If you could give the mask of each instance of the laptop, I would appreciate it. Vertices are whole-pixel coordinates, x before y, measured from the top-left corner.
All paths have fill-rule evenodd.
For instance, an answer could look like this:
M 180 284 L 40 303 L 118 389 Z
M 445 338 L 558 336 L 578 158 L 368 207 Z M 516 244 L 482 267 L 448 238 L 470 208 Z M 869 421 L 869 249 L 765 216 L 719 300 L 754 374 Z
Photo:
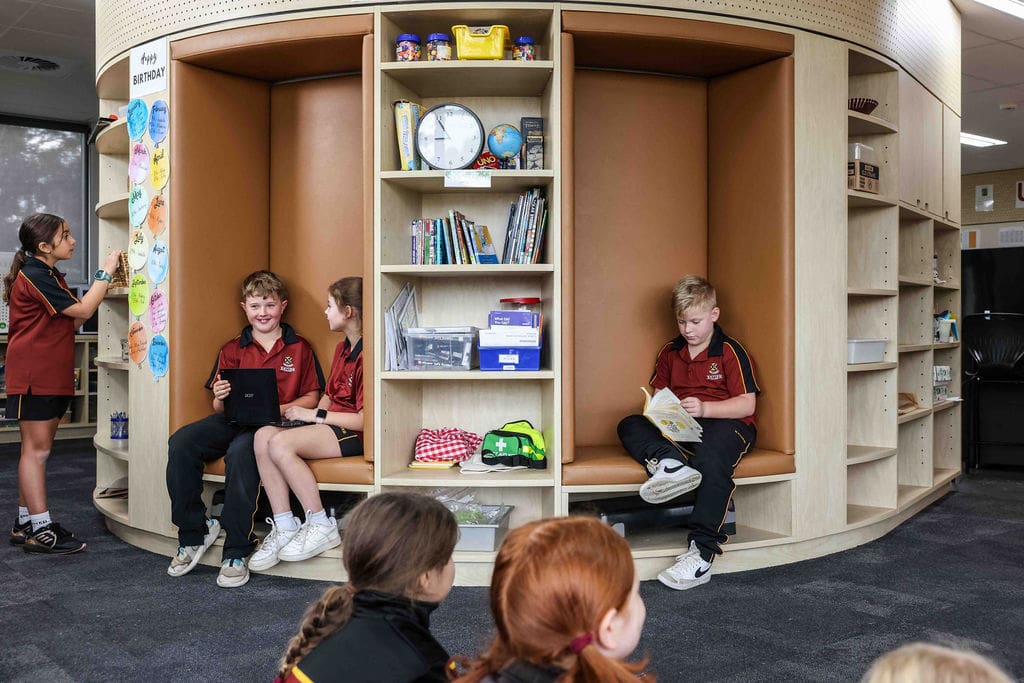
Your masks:
M 225 402 L 225 418 L 230 422 L 245 426 L 269 426 L 292 427 L 310 424 L 302 421 L 286 420 L 281 418 L 276 373 L 272 368 L 234 368 L 220 370 L 221 378 L 231 383 L 231 391 Z

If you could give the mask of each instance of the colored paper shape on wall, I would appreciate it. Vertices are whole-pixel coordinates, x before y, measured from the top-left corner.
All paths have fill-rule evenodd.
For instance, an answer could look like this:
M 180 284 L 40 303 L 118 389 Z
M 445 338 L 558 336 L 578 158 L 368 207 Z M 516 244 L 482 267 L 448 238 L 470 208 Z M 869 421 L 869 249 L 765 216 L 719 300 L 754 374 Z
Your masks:
M 148 281 L 145 275 L 141 274 L 136 274 L 132 278 L 129 288 L 128 300 L 130 310 L 136 317 L 140 317 L 147 310 L 150 290 Z
M 150 328 L 155 333 L 162 332 L 166 327 L 168 320 L 168 306 L 166 294 L 160 290 L 156 290 L 151 293 L 149 303 L 149 310 Z
M 142 142 L 134 142 L 131 147 L 128 170 L 128 174 L 132 183 L 137 184 L 143 183 L 149 175 L 150 167 L 150 153 L 146 145 Z
M 160 239 L 154 241 L 149 254 L 148 263 L 148 270 L 149 276 L 154 285 L 158 285 L 165 280 L 168 272 L 168 244 Z
M 148 226 L 153 235 L 157 236 L 163 233 L 167 226 L 167 199 L 161 194 L 154 196 L 149 206 L 148 215 Z
M 149 367 L 155 379 L 159 379 L 167 374 L 168 360 L 169 350 L 167 341 L 165 337 L 161 335 L 157 335 L 150 341 L 148 352 L 148 359 Z
M 149 241 L 145 233 L 142 229 L 136 229 L 131 232 L 128 251 L 128 259 L 130 267 L 134 271 L 138 271 L 145 267 L 149 251 Z
M 129 192 L 128 199 L 130 224 L 134 227 L 140 226 L 147 216 L 149 208 L 149 196 L 143 185 L 134 185 Z
M 165 100 L 157 100 L 151 106 L 149 120 L 149 133 L 152 140 L 155 144 L 159 144 L 166 138 L 168 130 L 168 106 Z
M 137 364 L 141 365 L 147 359 L 148 343 L 148 336 L 144 325 L 140 322 L 136 321 L 130 325 L 128 335 L 129 351 L 130 359 Z
M 161 190 L 166 186 L 169 176 L 169 164 L 168 147 L 154 149 L 150 164 L 150 175 L 153 188 L 157 190 Z
M 131 140 L 140 140 L 147 127 L 148 115 L 148 108 L 144 100 L 137 98 L 129 101 L 127 116 L 127 123 L 129 136 Z
M 1015 185 L 1015 208 L 1020 209 L 1024 209 L 1024 181 L 1017 181 Z
M 985 185 L 975 185 L 975 212 L 990 212 L 994 210 L 993 184 L 987 184 Z

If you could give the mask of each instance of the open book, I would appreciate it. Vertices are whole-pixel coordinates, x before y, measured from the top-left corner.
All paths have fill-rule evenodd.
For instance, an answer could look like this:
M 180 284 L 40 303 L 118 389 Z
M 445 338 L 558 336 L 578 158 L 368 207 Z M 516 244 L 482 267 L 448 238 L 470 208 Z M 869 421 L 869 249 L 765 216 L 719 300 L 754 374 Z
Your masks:
M 657 391 L 653 397 L 642 387 L 645 398 L 643 413 L 662 433 L 666 437 L 674 441 L 687 442 L 702 442 L 702 426 L 682 408 L 680 401 L 672 391 L 667 387 Z

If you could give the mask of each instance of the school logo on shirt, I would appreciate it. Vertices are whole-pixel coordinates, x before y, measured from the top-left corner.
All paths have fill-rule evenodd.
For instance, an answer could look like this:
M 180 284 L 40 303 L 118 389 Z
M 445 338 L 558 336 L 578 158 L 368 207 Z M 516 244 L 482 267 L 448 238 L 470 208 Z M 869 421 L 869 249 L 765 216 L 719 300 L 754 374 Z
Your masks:
M 720 370 L 718 362 L 711 362 L 708 367 L 707 381 L 711 381 L 722 380 L 724 377 Z
M 294 361 L 292 356 L 285 356 L 280 371 L 290 373 L 295 372 Z

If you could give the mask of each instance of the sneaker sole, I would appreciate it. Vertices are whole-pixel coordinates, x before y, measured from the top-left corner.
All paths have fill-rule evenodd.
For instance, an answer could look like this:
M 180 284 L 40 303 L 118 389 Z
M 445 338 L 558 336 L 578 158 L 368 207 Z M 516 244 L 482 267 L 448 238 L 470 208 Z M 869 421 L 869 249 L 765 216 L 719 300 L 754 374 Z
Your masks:
M 329 542 L 321 547 L 315 548 L 300 555 L 289 556 L 279 555 L 280 561 L 295 562 L 306 560 L 321 554 L 326 551 L 341 545 L 341 541 L 339 537 L 338 539 L 329 541 Z
M 26 542 L 22 546 L 25 552 L 28 553 L 50 555 L 68 555 L 80 552 L 86 550 L 87 544 L 83 542 L 79 547 L 72 549 L 53 549 Z
M 255 560 L 250 560 L 249 567 L 250 571 L 262 571 L 273 567 L 280 563 L 280 557 L 277 557 L 270 562 L 265 564 L 256 562 Z
M 701 475 L 697 473 L 681 479 L 669 480 L 662 480 L 651 479 L 641 486 L 639 494 L 644 501 L 654 504 L 666 502 L 696 489 L 701 483 Z
M 10 535 L 9 540 L 10 544 L 14 546 L 21 546 L 25 545 L 27 538 L 24 536 L 18 536 Z
M 657 579 L 664 585 L 672 589 L 681 591 L 686 590 L 708 583 L 712 577 L 710 571 L 701 577 L 693 580 L 682 583 L 678 583 L 669 577 L 664 576 L 664 572 L 658 574 Z
M 226 588 L 232 588 L 244 586 L 249 581 L 250 575 L 247 573 L 242 577 L 227 579 L 223 579 L 219 574 L 216 581 L 216 582 L 219 587 Z
M 221 529 L 218 522 L 217 529 L 217 533 L 212 538 L 209 543 L 204 543 L 201 550 L 196 554 L 191 562 L 182 570 L 176 573 L 172 570 L 171 566 L 167 568 L 167 574 L 172 577 L 177 578 L 185 575 L 191 572 L 198 564 L 204 554 L 213 544 L 219 536 Z

